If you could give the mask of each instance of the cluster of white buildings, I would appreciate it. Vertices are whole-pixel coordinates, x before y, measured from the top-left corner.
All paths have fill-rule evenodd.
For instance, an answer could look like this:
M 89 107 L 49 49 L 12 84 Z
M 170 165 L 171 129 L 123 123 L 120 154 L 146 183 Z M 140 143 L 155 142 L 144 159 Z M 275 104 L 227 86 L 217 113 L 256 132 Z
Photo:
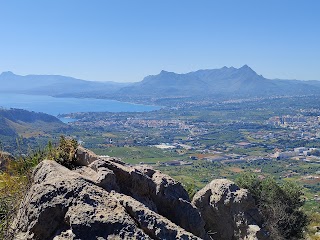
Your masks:
M 293 151 L 289 151 L 279 152 L 281 151 L 276 152 L 273 156 L 274 158 L 283 159 L 299 156 L 308 156 L 310 155 L 315 151 L 319 149 L 315 148 L 311 148 L 301 147 L 297 147 L 299 148 L 294 148 L 294 150 Z

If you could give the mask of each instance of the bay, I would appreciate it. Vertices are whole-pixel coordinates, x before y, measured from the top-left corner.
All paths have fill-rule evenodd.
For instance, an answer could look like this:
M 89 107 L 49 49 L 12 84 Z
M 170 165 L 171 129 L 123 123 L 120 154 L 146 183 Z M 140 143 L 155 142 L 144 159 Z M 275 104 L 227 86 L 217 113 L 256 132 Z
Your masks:
M 64 114 L 78 112 L 143 112 L 157 110 L 161 108 L 158 106 L 146 105 L 123 102 L 112 100 L 103 99 L 81 98 L 57 98 L 49 96 L 35 95 L 18 94 L 0 93 L 0 107 L 7 108 L 16 108 L 28 110 L 28 111 L 41 112 L 56 116 L 60 114 Z

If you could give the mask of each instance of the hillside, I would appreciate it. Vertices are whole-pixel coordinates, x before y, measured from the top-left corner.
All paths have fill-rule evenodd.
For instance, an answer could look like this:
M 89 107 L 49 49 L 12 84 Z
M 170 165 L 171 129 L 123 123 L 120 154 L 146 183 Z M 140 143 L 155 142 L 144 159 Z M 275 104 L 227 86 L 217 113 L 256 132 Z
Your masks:
M 12 152 L 17 149 L 16 142 L 17 137 L 23 137 L 25 142 L 26 140 L 29 144 L 33 141 L 37 141 L 41 138 L 49 139 L 54 134 L 60 135 L 70 128 L 70 127 L 60 121 L 60 120 L 53 116 L 43 113 L 30 112 L 25 110 L 19 109 L 0 109 L 0 142 L 3 144 L 2 148 L 7 151 Z
M 40 113 L 30 112 L 25 110 L 19 109 L 0 109 L 0 135 L 8 136 L 27 135 L 31 135 L 35 134 L 40 135 L 41 133 L 45 134 L 53 130 L 59 131 L 67 128 L 67 125 L 63 123 L 55 117 L 44 113 Z

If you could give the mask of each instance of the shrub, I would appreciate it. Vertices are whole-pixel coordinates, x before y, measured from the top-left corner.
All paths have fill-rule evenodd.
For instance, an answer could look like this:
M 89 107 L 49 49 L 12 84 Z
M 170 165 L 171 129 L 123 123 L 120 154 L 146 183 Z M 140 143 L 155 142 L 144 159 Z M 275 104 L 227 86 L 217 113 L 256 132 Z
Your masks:
M 252 174 L 245 174 L 237 179 L 237 183 L 240 187 L 248 189 L 253 196 L 257 204 L 259 210 L 263 218 L 263 227 L 269 232 L 271 239 L 298 239 L 303 237 L 303 233 L 308 223 L 307 215 L 300 209 L 304 204 L 302 188 L 296 184 L 291 182 L 285 182 L 281 185 L 276 182 L 273 178 L 269 177 L 263 180 Z
M 75 155 L 78 144 L 76 140 L 74 139 L 68 139 L 61 135 L 58 147 L 54 150 L 50 150 L 50 154 L 49 158 L 51 158 L 67 168 L 71 169 L 75 167 L 75 159 L 76 161 Z
M 184 185 L 184 187 L 186 190 L 189 196 L 190 200 L 192 200 L 194 196 L 197 192 L 198 190 L 194 184 L 195 183 L 186 183 L 188 184 Z

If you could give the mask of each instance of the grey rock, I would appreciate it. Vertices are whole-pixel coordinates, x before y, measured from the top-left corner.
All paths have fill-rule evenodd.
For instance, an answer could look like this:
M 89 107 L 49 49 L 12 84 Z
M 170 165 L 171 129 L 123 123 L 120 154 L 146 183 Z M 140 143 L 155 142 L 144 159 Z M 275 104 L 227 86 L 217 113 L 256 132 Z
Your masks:
M 117 161 L 113 158 L 100 158 L 93 153 L 85 149 L 81 148 L 77 154 L 77 164 L 87 166 L 98 172 L 102 169 L 106 169 L 114 174 L 116 179 L 116 183 L 119 188 L 113 187 L 113 189 L 119 192 L 132 197 L 145 205 L 151 210 L 167 218 L 174 223 L 197 236 L 203 238 L 208 238 L 204 228 L 205 223 L 201 217 L 199 212 L 190 202 L 189 196 L 181 184 L 169 176 L 146 166 L 140 166 L 134 167 L 126 165 L 122 162 Z
M 256 207 L 254 199 L 246 189 L 241 189 L 231 181 L 224 179 L 218 179 L 214 180 L 194 195 L 192 202 L 201 212 L 202 217 L 206 223 L 205 229 L 211 236 L 217 239 L 229 240 L 238 239 L 267 239 L 267 238 L 259 226 L 261 223 L 261 217 Z
M 53 161 L 44 160 L 34 169 L 32 185 L 21 205 L 17 216 L 13 224 L 15 231 L 15 239 L 51 239 L 58 240 L 81 239 L 200 239 L 218 239 L 227 240 L 244 239 L 248 240 L 259 239 L 267 239 L 260 227 L 261 219 L 252 197 L 246 189 L 241 189 L 232 182 L 224 179 L 214 180 L 196 194 L 191 202 L 186 191 L 179 182 L 164 174 L 147 166 L 130 166 L 118 159 L 107 157 L 99 157 L 89 150 L 79 147 L 76 153 L 76 169 L 70 170 Z
M 53 161 L 45 160 L 38 165 L 33 174 L 33 182 L 31 187 L 22 203 L 17 216 L 13 224 L 13 229 L 15 229 L 15 239 L 53 239 L 57 240 L 76 239 L 174 239 L 198 239 L 197 237 L 178 226 L 162 216 L 154 212 L 141 203 L 129 196 L 112 191 L 110 192 L 99 186 L 93 181 L 83 176 L 77 171 L 72 171 L 64 167 Z
M 91 163 L 99 158 L 96 154 L 91 151 L 80 146 L 77 149 L 76 154 L 77 164 L 83 166 L 87 166 Z

